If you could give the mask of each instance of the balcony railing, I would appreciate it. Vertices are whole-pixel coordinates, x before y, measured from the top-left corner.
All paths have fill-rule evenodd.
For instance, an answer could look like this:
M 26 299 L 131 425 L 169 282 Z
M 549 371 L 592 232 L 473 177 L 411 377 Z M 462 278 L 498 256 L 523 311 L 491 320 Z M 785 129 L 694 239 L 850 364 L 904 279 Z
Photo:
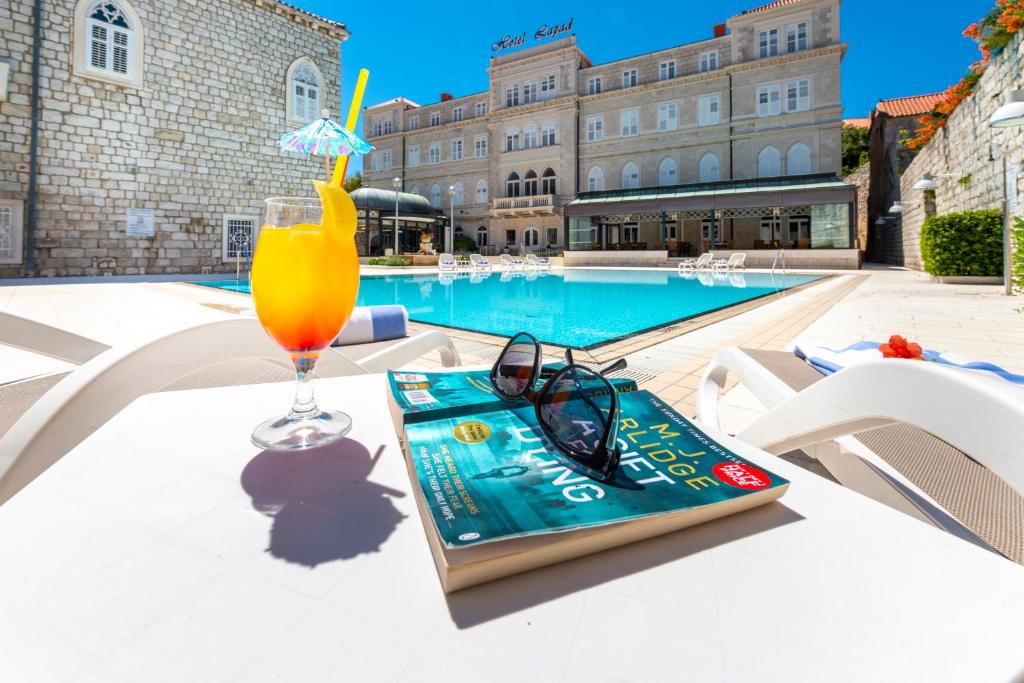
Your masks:
M 556 195 L 540 195 L 496 198 L 491 201 L 491 210 L 493 214 L 514 215 L 536 215 L 553 213 L 556 206 Z

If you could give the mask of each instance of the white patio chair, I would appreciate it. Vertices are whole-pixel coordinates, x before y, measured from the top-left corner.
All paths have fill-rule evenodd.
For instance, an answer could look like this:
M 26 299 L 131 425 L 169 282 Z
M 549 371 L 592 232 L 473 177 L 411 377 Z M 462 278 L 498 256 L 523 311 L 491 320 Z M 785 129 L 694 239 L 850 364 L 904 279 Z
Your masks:
M 525 257 L 525 266 L 539 270 L 550 270 L 550 264 L 549 260 L 545 258 L 541 259 L 532 253 L 528 253 Z
M 492 264 L 483 256 L 477 253 L 470 253 L 471 271 L 488 272 L 492 271 Z
M 762 403 L 768 411 L 735 434 L 739 438 L 776 455 L 800 450 L 841 484 L 972 542 L 996 549 L 1024 564 L 1024 525 L 1020 524 L 1021 497 L 1024 493 L 1024 458 L 1021 451 L 1020 426 L 1024 424 L 1024 389 L 1007 381 L 979 373 L 926 362 L 888 359 L 859 363 L 825 377 L 790 352 L 721 349 L 703 373 L 698 395 L 698 421 L 719 430 L 719 394 L 731 374 Z
M 506 253 L 502 253 L 500 256 L 501 264 L 505 270 L 521 270 L 524 266 L 524 262 L 520 259 L 512 256 Z
M 292 372 L 285 352 L 272 341 L 255 318 L 239 317 L 190 327 L 131 347 L 110 349 L 97 355 L 66 376 L 29 408 L 0 440 L 0 504 L 7 500 L 131 402 L 143 394 L 196 386 L 198 373 L 219 371 L 222 381 L 211 385 L 231 383 L 223 368 L 227 364 L 244 359 L 257 359 L 283 370 L 272 382 L 287 379 Z M 431 351 L 439 351 L 443 366 L 450 367 L 460 364 L 458 353 L 449 337 L 437 330 L 396 342 L 355 361 L 346 354 L 346 349 L 359 349 L 361 345 L 350 347 L 331 347 L 324 351 L 316 367 L 316 376 L 327 377 L 382 372 L 407 365 Z M 182 386 L 182 379 L 190 379 L 192 383 Z M 237 366 L 227 372 L 238 373 Z
M 727 259 L 715 259 L 710 263 L 713 270 L 728 270 L 745 269 L 745 265 L 746 253 L 734 253 Z
M 713 252 L 706 252 L 698 257 L 685 259 L 678 264 L 678 271 L 703 269 L 709 267 L 713 259 Z
M 448 253 L 443 253 L 439 255 L 438 266 L 439 271 L 444 272 L 455 272 L 457 269 L 457 264 L 452 254 Z

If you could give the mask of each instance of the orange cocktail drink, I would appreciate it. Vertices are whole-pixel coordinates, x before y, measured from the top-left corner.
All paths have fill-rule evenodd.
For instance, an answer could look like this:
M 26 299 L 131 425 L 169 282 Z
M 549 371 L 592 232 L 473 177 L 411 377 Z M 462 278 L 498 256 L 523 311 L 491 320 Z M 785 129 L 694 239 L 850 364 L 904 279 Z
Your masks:
M 287 416 L 261 424 L 253 434 L 255 444 L 268 448 L 306 448 L 333 440 L 348 431 L 351 422 L 344 414 L 319 410 L 313 398 L 310 375 L 321 351 L 330 345 L 347 322 L 355 305 L 359 284 L 359 269 L 355 244 L 356 214 L 351 200 L 341 188 L 314 180 L 320 198 L 277 198 L 267 200 L 265 220 L 258 239 L 252 267 L 252 292 L 257 315 L 266 332 L 292 357 L 298 380 L 295 404 Z

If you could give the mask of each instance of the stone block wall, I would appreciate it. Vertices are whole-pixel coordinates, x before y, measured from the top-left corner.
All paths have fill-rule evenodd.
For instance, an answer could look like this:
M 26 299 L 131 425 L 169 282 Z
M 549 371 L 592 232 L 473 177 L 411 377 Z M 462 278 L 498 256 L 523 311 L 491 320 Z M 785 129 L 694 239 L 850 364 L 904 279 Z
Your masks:
M 855 171 L 844 178 L 846 182 L 857 186 L 857 222 L 855 232 L 857 242 L 856 247 L 862 251 L 867 249 L 869 212 L 868 208 L 869 188 L 871 176 L 871 163 L 864 163 Z
M 920 229 L 927 216 L 967 210 L 1001 208 L 1003 197 L 1003 159 L 1005 154 L 1011 169 L 1015 167 L 1021 178 L 1017 183 L 1018 203 L 1024 200 L 1024 173 L 1020 167 L 1024 156 L 1024 127 L 1005 129 L 991 129 L 988 124 L 989 118 L 1004 103 L 1007 92 L 1023 86 L 1021 72 L 1024 67 L 1024 44 L 1020 34 L 992 62 L 973 95 L 963 102 L 950 117 L 947 123 L 919 153 L 903 174 L 900 183 L 904 211 L 891 225 L 901 246 L 903 266 L 919 270 L 923 269 L 920 251 Z M 940 188 L 935 193 L 934 212 L 921 192 L 912 187 L 925 173 L 953 175 L 935 178 Z
M 41 108 L 35 273 L 44 276 L 235 271 L 235 263 L 222 260 L 223 216 L 234 213 L 259 217 L 264 197 L 314 193 L 308 179 L 324 174 L 322 157 L 308 159 L 278 150 L 278 137 L 292 127 L 286 112 L 286 70 L 299 57 L 314 61 L 326 81 L 322 101 L 338 116 L 341 42 L 348 36 L 345 30 L 269 0 L 148 0 L 134 5 L 145 32 L 142 88 L 118 85 L 77 75 L 72 69 L 75 2 L 65 0 L 44 4 L 42 29 Z M 0 6 L 0 59 L 11 63 L 10 101 L 0 104 L 0 199 L 25 200 L 28 183 L 32 40 L 31 0 L 12 0 Z M 152 238 L 128 238 L 124 227 L 127 208 L 154 209 L 156 233 Z M 24 265 L 0 266 L 0 276 L 24 275 Z

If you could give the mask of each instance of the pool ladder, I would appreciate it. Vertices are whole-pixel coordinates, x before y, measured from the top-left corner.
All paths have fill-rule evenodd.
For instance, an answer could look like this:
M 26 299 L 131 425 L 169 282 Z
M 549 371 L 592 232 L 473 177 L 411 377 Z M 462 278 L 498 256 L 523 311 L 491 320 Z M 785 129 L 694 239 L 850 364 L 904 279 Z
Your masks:
M 782 274 L 786 276 L 786 268 L 784 250 L 780 248 L 776 252 L 771 270 L 771 274 L 774 275 L 776 269 L 781 259 L 781 266 Z

